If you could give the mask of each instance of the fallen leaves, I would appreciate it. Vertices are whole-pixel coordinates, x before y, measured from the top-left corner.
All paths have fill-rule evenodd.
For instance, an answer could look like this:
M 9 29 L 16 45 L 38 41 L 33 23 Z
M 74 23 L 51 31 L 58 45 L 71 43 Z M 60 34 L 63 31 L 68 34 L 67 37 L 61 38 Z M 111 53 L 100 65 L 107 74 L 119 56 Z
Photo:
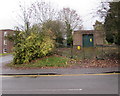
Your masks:
M 86 59 L 84 60 L 75 62 L 77 63 L 72 65 L 74 66 L 71 67 L 76 68 L 87 68 L 96 67 L 94 68 L 98 67 L 100 68 L 113 67 L 119 67 L 120 65 L 119 63 L 120 61 L 119 59 L 112 59 L 98 60 L 94 59 L 92 60 Z

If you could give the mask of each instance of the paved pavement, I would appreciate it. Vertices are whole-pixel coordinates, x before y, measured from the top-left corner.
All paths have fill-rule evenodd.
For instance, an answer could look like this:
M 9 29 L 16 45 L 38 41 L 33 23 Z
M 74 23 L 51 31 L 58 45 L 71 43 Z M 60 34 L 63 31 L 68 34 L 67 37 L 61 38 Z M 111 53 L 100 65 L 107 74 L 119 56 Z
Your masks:
M 7 63 L 11 61 L 12 59 L 13 61 L 13 56 L 11 55 L 7 55 L 5 56 L 1 56 L 0 59 L 0 64 L 3 63 Z
M 93 73 L 97 74 L 98 73 L 108 72 L 115 71 L 119 71 L 119 68 L 118 67 L 108 68 L 74 68 L 76 69 L 70 68 L 66 68 L 52 69 L 30 69 L 22 70 L 14 69 L 6 68 L 2 67 L 2 74 L 32 74 L 39 73 L 37 74 L 42 73 L 49 73 L 64 74 L 86 74 Z M 11 61 L 13 57 L 11 56 L 13 55 L 7 55 L 9 56 L 0 57 L 0 59 L 3 59 L 1 60 L 0 61 L 0 65 L 4 66 L 5 64 Z
M 107 72 L 119 71 L 120 70 L 116 67 L 114 68 L 85 68 L 79 69 L 81 68 L 77 69 L 68 68 L 64 69 L 65 68 L 61 69 L 32 69 L 22 70 L 8 69 L 4 69 L 3 67 L 2 72 L 2 74 L 33 74 L 38 73 L 39 74 L 46 73 L 47 75 L 47 73 L 62 74 L 92 74 L 90 73 L 96 74 L 100 73 Z

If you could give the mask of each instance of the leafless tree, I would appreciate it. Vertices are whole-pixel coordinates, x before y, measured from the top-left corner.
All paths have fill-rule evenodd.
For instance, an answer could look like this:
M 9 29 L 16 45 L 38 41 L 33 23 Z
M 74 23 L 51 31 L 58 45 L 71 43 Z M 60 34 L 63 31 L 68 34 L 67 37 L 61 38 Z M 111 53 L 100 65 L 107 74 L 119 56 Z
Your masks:
M 101 2 L 100 6 L 97 11 L 97 14 L 101 17 L 99 18 L 104 18 L 108 15 L 107 14 L 109 7 L 109 3 L 107 2 Z
M 32 24 L 32 15 L 31 17 L 32 11 L 29 7 L 22 4 L 19 5 L 20 11 L 21 12 L 17 14 L 17 18 L 16 22 L 19 21 L 17 27 L 14 28 L 17 28 L 18 30 L 27 31 L 28 31 L 30 27 Z
M 47 21 L 48 19 L 48 21 L 51 20 L 55 20 L 56 16 L 55 18 L 56 14 L 55 8 L 54 10 L 51 5 L 49 4 L 51 3 L 41 2 L 43 1 L 39 2 L 38 1 L 32 4 L 30 9 L 32 10 L 32 15 L 35 21 L 35 22 L 40 24 Z
M 58 13 L 59 15 L 59 19 L 63 22 L 64 22 L 66 32 L 67 42 L 68 47 L 69 46 L 73 44 L 73 41 L 72 34 L 75 28 L 76 29 L 81 29 L 82 27 L 82 20 L 80 16 L 81 15 L 78 15 L 76 11 L 72 9 L 68 8 L 64 8 Z
M 82 26 L 82 20 L 80 16 L 80 15 L 77 14 L 76 10 L 68 8 L 63 8 L 59 13 L 59 18 L 66 23 L 70 25 L 71 29 L 74 30 L 76 28 L 81 28 Z
M 101 2 L 99 3 L 97 8 L 93 9 L 93 11 L 91 13 L 93 18 L 97 18 L 101 21 L 104 22 L 105 19 L 108 13 L 109 7 L 109 2 L 107 1 L 105 2 Z

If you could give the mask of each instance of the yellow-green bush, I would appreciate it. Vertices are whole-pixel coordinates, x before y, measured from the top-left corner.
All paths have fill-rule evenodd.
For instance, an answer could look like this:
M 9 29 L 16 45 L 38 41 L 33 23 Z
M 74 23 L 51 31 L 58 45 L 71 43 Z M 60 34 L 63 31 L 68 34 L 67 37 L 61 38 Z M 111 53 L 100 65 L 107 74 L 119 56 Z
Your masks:
M 16 44 L 14 48 L 14 58 L 13 63 L 16 64 L 22 64 L 31 62 L 31 61 L 36 59 L 39 58 L 40 58 L 47 55 L 53 51 L 54 47 L 54 41 L 51 37 L 51 33 L 50 35 L 51 31 L 49 30 L 43 30 L 39 32 L 38 29 L 32 28 L 29 30 L 29 34 L 26 35 L 25 33 L 27 32 L 21 32 L 18 34 L 20 38 L 19 39 L 19 43 Z

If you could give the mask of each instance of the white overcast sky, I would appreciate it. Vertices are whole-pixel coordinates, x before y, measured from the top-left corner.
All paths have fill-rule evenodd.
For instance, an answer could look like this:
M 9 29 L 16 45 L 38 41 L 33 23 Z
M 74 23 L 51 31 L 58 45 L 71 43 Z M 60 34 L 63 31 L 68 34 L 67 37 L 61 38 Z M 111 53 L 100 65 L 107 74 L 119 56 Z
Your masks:
M 94 24 L 95 20 L 96 19 L 93 19 L 90 13 L 92 12 L 92 10 L 97 8 L 98 7 L 101 0 L 41 0 L 43 1 L 50 2 L 54 7 L 55 8 L 59 9 L 65 7 L 69 7 L 76 10 L 78 13 L 79 14 L 82 16 L 83 21 L 84 29 L 92 29 L 92 25 Z M 0 29 L 13 29 L 15 25 L 16 26 L 17 26 L 18 22 L 22 22 L 18 20 L 17 19 L 18 16 L 17 16 L 19 12 L 19 8 L 20 2 L 23 4 L 30 4 L 35 1 L 37 1 L 35 0 L 0 0 Z M 40 0 L 37 0 L 38 1 Z

